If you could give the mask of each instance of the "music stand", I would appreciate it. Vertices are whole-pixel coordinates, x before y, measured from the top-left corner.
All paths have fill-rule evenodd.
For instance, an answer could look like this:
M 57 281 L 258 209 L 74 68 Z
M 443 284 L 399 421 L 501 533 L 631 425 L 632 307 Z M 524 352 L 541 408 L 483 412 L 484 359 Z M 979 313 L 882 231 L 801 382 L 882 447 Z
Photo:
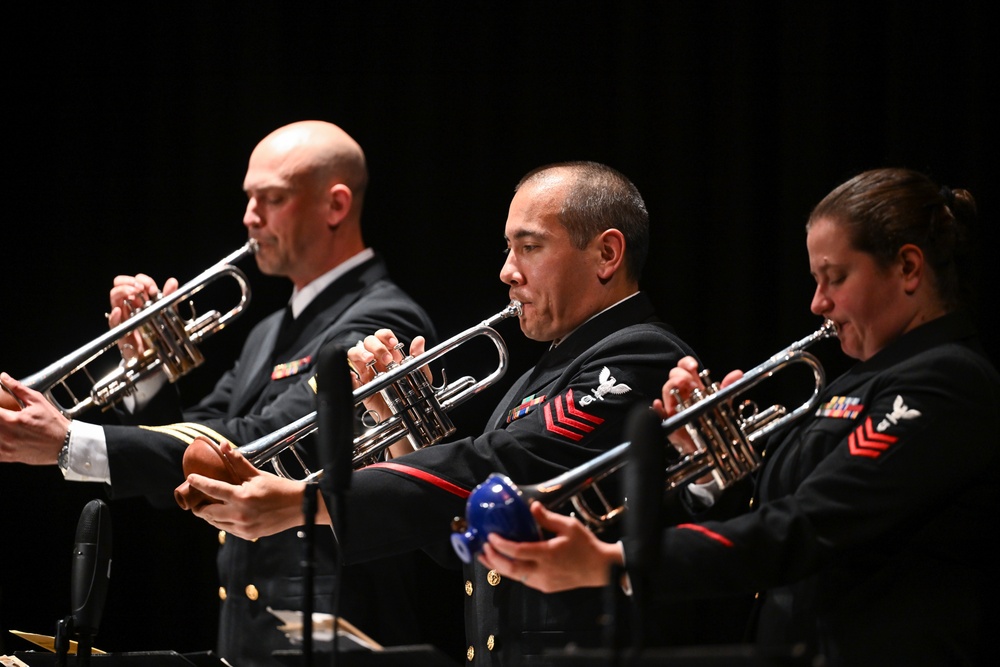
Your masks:
M 729 645 L 687 646 L 664 648 L 649 648 L 637 653 L 625 650 L 617 654 L 606 649 L 579 649 L 571 648 L 546 653 L 552 664 L 561 667 L 606 667 L 611 664 L 626 667 L 808 667 L 813 664 L 812 656 L 807 654 L 803 647 L 797 646 L 765 651 L 754 645 L 746 644 L 730 644 Z
M 457 664 L 431 645 L 412 645 L 408 646 L 385 647 L 379 650 L 351 650 L 338 652 L 337 663 L 339 667 L 457 667 Z M 287 667 L 304 667 L 302 652 L 298 650 L 275 651 L 272 655 Z M 330 664 L 330 652 L 314 651 L 315 664 Z
M 182 654 L 172 651 L 144 651 L 104 654 L 91 654 L 90 659 L 92 667 L 227 667 L 227 663 L 211 652 L 187 654 Z M 26 651 L 13 654 L 30 667 L 55 667 L 58 654 L 52 652 Z M 71 666 L 74 661 L 70 660 L 66 663 Z

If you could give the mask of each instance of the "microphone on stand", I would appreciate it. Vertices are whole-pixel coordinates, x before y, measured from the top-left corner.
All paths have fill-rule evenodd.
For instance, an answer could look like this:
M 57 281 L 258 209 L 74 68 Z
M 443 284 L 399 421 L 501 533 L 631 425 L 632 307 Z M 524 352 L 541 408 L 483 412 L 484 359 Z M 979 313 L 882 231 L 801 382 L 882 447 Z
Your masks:
M 337 623 L 342 558 L 340 552 L 347 536 L 346 511 L 353 467 L 354 422 L 355 414 L 353 390 L 346 348 L 335 343 L 328 343 L 319 351 L 317 367 L 317 430 L 319 463 L 324 472 L 319 484 L 327 496 L 333 499 L 332 515 L 337 552 L 335 556 L 336 580 L 332 605 L 333 616 L 332 661 L 336 665 L 338 644 Z M 307 494 L 316 492 L 308 489 Z
M 71 613 L 57 627 L 56 640 L 57 664 L 64 666 L 71 638 L 75 637 L 77 641 L 77 664 L 85 666 L 89 664 L 93 638 L 98 631 L 107 594 L 110 575 L 112 540 L 110 512 L 105 502 L 95 498 L 86 504 L 79 519 L 75 539 L 71 572 Z

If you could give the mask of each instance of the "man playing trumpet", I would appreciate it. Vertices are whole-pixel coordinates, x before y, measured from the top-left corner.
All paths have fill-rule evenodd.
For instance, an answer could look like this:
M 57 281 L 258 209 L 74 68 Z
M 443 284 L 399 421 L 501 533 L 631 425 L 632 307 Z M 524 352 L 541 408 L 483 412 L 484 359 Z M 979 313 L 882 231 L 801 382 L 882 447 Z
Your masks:
M 499 277 L 509 286 L 510 298 L 522 302 L 521 329 L 528 338 L 552 343 L 534 368 L 519 379 L 497 406 L 482 435 L 439 444 L 354 472 L 346 515 L 349 531 L 341 548 L 348 563 L 421 548 L 457 565 L 448 545 L 451 518 L 462 514 L 469 491 L 488 474 L 498 470 L 523 479 L 540 481 L 579 464 L 618 443 L 623 421 L 631 405 L 652 401 L 667 370 L 692 351 L 657 319 L 651 304 L 638 285 L 648 246 L 648 217 L 643 200 L 633 184 L 616 170 L 596 163 L 577 162 L 542 167 L 527 174 L 515 190 L 504 232 L 508 253 Z M 586 590 L 544 597 L 477 564 L 467 571 L 465 620 L 470 664 L 539 664 L 544 651 L 573 643 L 590 644 L 599 636 L 600 595 Z M 188 484 L 217 502 L 195 508 L 195 513 L 218 527 L 247 538 L 268 535 L 301 524 L 304 485 L 257 470 L 233 449 L 226 454 L 243 480 L 238 486 L 190 474 Z M 371 379 L 370 360 L 378 370 L 399 357 L 396 332 L 382 328 L 348 353 L 363 383 Z M 330 524 L 336 508 L 324 505 L 317 520 Z M 419 337 L 410 348 L 414 355 L 425 349 Z M 385 415 L 383 405 L 371 400 L 368 407 Z
M 248 336 L 237 364 L 220 378 L 213 391 L 194 407 L 181 413 L 175 393 L 154 377 L 149 385 L 139 387 L 138 404 L 121 415 L 126 422 L 145 426 L 94 425 L 65 418 L 41 395 L 4 374 L 0 378 L 25 407 L 21 411 L 0 409 L 0 461 L 59 466 L 67 480 L 106 482 L 113 497 L 145 496 L 156 506 L 173 506 L 173 490 L 183 479 L 181 460 L 187 445 L 197 436 L 242 443 L 267 434 L 313 410 L 314 392 L 310 385 L 319 349 L 329 341 L 352 342 L 379 326 L 393 326 L 407 339 L 418 333 L 434 333 L 425 311 L 390 280 L 385 264 L 363 240 L 360 217 L 369 174 L 361 147 L 340 127 L 323 121 L 303 121 L 281 127 L 264 138 L 251 153 L 243 186 L 248 199 L 243 221 L 249 237 L 257 242 L 256 261 L 263 274 L 287 277 L 295 287 L 287 307 L 263 320 Z M 300 539 L 292 531 L 253 543 L 220 533 L 219 565 L 221 607 L 218 652 L 236 666 L 278 664 L 270 652 L 291 647 L 266 608 L 297 609 L 301 606 Z M 424 639 L 417 629 L 390 623 L 379 627 L 380 620 L 391 620 L 400 610 L 379 610 L 369 589 L 343 589 L 341 610 L 383 644 L 412 643 Z M 117 277 L 111 292 L 110 325 L 119 324 L 126 303 L 136 308 L 159 292 L 155 280 L 143 274 Z M 335 580 L 330 537 L 326 535 L 316 568 L 316 610 L 329 612 Z M 404 562 L 379 567 L 375 577 L 360 573 L 343 581 L 376 581 L 401 606 L 405 604 Z M 164 285 L 165 294 L 175 290 L 178 282 L 170 278 Z M 139 340 L 127 340 L 122 346 L 139 345 Z

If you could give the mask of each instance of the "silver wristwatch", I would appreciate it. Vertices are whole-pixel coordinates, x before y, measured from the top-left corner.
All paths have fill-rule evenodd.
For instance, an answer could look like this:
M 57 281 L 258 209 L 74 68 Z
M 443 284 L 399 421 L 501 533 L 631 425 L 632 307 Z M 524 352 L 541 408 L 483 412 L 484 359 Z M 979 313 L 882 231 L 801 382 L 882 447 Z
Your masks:
M 69 451 L 71 428 L 68 428 L 62 447 L 57 458 L 57 467 L 64 473 L 68 471 L 69 463 Z

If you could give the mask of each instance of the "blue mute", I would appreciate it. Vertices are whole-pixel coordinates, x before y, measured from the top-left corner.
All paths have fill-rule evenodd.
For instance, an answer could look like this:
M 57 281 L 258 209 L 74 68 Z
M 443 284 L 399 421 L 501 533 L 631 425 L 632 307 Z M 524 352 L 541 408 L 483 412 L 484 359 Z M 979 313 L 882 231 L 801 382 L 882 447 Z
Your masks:
M 467 501 L 465 523 L 452 534 L 451 543 L 456 553 L 463 562 L 471 563 L 474 557 L 481 552 L 489 534 L 496 533 L 507 539 L 520 542 L 541 540 L 541 532 L 529 510 L 530 499 L 524 498 L 520 490 L 507 476 L 494 473 L 472 491 Z

